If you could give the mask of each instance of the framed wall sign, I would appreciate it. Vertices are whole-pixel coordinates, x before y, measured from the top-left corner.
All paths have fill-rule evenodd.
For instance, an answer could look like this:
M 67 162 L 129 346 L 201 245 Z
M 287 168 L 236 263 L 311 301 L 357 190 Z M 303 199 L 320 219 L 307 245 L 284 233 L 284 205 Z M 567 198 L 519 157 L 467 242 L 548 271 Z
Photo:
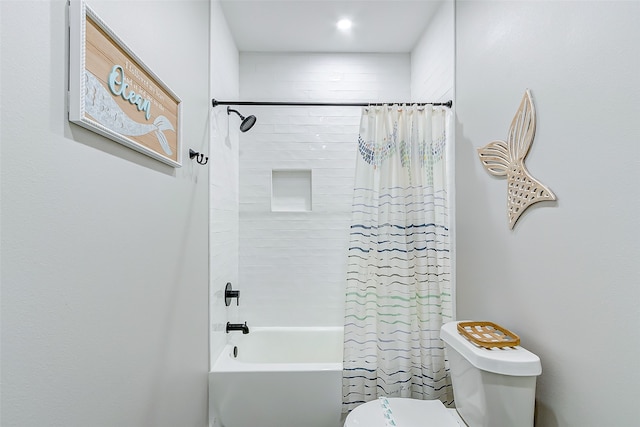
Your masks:
M 69 105 L 69 120 L 91 130 L 174 167 L 181 167 L 181 101 L 114 33 L 83 0 L 71 0 L 69 7 L 70 35 Z

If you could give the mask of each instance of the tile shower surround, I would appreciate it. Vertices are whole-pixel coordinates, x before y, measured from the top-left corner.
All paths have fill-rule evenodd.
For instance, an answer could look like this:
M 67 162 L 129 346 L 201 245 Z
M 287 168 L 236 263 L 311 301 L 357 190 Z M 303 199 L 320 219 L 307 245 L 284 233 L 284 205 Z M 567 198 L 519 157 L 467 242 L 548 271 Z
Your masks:
M 297 107 L 243 106 L 240 110 L 244 115 L 255 114 L 258 120 L 256 126 L 249 132 L 240 136 L 239 243 L 239 287 L 242 291 L 241 305 L 230 315 L 232 321 L 248 321 L 248 325 L 312 326 L 316 325 L 339 326 L 343 323 L 343 301 L 357 142 L 361 107 Z M 384 101 L 410 100 L 410 54 L 240 54 L 240 99 L 253 100 L 341 102 Z M 311 172 L 311 212 L 273 212 L 271 204 L 271 181 L 273 171 L 295 170 Z

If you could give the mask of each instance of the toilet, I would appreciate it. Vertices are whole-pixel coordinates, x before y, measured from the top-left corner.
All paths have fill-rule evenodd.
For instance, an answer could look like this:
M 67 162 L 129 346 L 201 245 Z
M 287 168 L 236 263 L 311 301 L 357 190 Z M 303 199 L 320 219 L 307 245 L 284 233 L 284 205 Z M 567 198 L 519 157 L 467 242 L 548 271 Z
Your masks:
M 406 398 L 389 398 L 383 397 L 358 406 L 346 418 L 344 427 L 532 427 L 534 420 L 534 410 L 536 379 L 541 373 L 541 365 L 539 357 L 521 347 L 485 348 L 473 344 L 458 332 L 457 327 L 458 322 L 449 322 L 441 327 L 441 335 L 449 362 L 452 385 L 456 408 L 448 410 L 440 400 L 421 400 Z

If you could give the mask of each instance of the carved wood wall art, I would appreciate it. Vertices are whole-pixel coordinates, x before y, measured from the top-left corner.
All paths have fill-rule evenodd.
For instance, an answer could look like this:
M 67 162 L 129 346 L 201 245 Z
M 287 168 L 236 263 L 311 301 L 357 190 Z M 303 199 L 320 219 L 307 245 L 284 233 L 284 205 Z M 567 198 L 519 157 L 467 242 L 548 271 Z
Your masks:
M 534 139 L 536 128 L 536 113 L 530 92 L 527 88 L 520 105 L 511 124 L 506 142 L 501 140 L 493 141 L 478 150 L 478 154 L 482 163 L 489 173 L 495 176 L 507 176 L 507 212 L 510 230 L 512 229 L 519 218 L 528 207 L 538 202 L 547 200 L 556 201 L 556 195 L 547 187 L 533 177 L 528 171 L 524 162 Z

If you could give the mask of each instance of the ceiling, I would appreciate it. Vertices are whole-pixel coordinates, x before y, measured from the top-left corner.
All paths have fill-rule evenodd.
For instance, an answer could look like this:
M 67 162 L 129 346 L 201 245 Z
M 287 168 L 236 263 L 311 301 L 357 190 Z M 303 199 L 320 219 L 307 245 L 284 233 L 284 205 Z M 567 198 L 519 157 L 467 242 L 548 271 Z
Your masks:
M 242 52 L 366 52 L 403 53 L 410 52 L 420 38 L 431 18 L 443 0 L 220 0 L 222 9 L 238 49 Z M 350 18 L 353 22 L 352 28 L 345 33 L 336 28 L 336 22 L 343 18 Z

